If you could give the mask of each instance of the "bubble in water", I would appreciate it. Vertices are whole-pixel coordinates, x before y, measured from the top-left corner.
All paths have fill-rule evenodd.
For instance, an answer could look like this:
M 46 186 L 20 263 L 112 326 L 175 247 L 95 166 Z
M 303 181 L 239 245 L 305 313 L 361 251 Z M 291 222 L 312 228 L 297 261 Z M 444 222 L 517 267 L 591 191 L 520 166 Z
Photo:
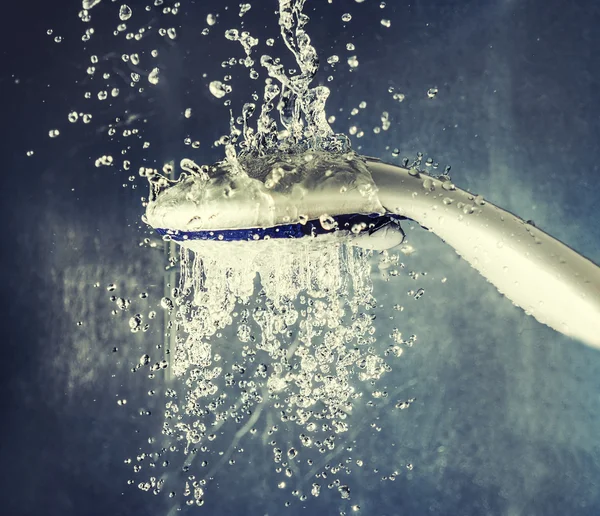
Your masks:
M 124 4 L 120 6 L 119 12 L 119 16 L 120 20 L 125 21 L 130 19 L 132 15 L 132 10 L 128 5 Z
M 391 21 L 388 19 L 382 19 L 380 23 L 381 23 L 381 25 L 387 28 L 389 28 L 391 25 Z
M 349 13 L 344 13 L 342 16 L 342 21 L 346 22 L 350 22 L 352 19 L 352 15 Z
M 53 129 L 49 131 L 49 137 L 51 138 L 55 138 L 59 136 L 60 135 L 60 131 L 57 129 Z
M 209 26 L 214 26 L 212 25 L 216 24 L 217 20 L 216 16 L 213 14 L 208 14 L 206 20 L 206 21 Z
M 78 113 L 75 111 L 68 113 L 68 118 L 69 122 L 74 123 L 78 120 Z
M 357 56 L 350 56 L 347 61 L 349 65 L 351 68 L 355 68 L 359 66 L 359 62 L 357 58 Z

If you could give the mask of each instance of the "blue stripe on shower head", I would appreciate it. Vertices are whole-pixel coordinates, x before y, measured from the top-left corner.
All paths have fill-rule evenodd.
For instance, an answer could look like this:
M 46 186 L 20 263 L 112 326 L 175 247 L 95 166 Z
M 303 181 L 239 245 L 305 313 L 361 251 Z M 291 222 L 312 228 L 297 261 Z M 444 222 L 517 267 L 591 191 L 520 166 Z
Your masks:
M 333 228 L 329 229 L 324 228 L 320 220 L 316 219 L 301 223 L 293 223 L 264 228 L 254 228 L 187 231 L 162 228 L 156 228 L 157 233 L 174 241 L 179 242 L 203 240 L 208 241 L 256 241 L 274 238 L 283 239 L 301 238 L 310 236 L 315 237 L 321 235 L 334 233 L 340 230 L 351 231 L 351 228 L 357 224 L 365 224 L 365 231 L 372 232 L 392 222 L 396 223 L 406 218 L 398 215 L 374 213 L 370 214 L 357 214 L 332 216 L 332 219 L 338 224 L 332 224 Z

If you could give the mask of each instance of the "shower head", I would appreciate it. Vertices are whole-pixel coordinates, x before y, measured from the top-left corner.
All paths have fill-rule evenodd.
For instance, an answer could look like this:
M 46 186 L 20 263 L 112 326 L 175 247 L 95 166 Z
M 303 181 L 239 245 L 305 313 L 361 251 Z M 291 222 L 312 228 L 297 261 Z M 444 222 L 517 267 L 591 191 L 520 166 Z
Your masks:
M 365 161 L 353 153 L 341 154 L 319 151 L 312 151 L 298 154 L 273 154 L 258 158 L 246 158 L 241 162 L 222 162 L 212 167 L 196 168 L 192 174 L 182 177 L 174 186 L 161 190 L 148 205 L 146 214 L 147 222 L 166 238 L 193 249 L 201 248 L 207 241 L 259 243 L 273 239 L 315 238 L 319 241 L 347 241 L 355 245 L 371 249 L 382 250 L 395 246 L 402 242 L 404 235 L 399 223 L 404 217 L 387 211 L 378 200 L 376 187 Z
M 400 244 L 404 235 L 400 227 L 401 220 L 412 220 L 440 237 L 511 301 L 541 322 L 566 335 L 576 338 L 593 347 L 600 348 L 600 267 L 533 225 L 473 194 L 456 187 L 446 176 L 434 177 L 419 171 L 386 164 L 375 158 L 363 158 L 351 153 L 343 155 L 320 152 L 307 152 L 300 155 L 277 155 L 248 159 L 241 163 L 219 164 L 206 171 L 184 177 L 173 186 L 157 193 L 147 206 L 146 221 L 168 239 L 195 250 L 202 249 L 207 240 L 220 242 L 249 241 L 256 245 L 271 239 L 296 239 L 320 241 L 344 241 L 367 248 L 381 250 Z

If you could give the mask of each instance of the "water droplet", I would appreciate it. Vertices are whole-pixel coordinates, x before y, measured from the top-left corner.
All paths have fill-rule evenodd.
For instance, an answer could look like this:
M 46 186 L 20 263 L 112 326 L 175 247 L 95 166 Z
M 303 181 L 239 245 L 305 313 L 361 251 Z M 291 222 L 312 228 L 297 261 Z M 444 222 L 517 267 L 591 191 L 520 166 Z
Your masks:
M 423 182 L 422 185 L 425 190 L 430 191 L 435 191 L 435 186 L 432 179 L 428 177 L 426 177 Z
M 338 492 L 339 492 L 342 499 L 349 499 L 350 497 L 350 490 L 349 486 L 345 485 L 342 485 L 338 487 Z
M 427 94 L 428 98 L 432 99 L 435 98 L 439 91 L 437 87 L 431 87 L 427 92 Z
M 350 22 L 352 19 L 352 15 L 349 13 L 344 13 L 342 16 L 342 21 L 346 22 Z
M 119 13 L 119 17 L 121 21 L 125 21 L 131 18 L 132 14 L 132 10 L 128 5 L 124 4 L 120 6 Z
M 158 67 L 155 67 L 150 73 L 148 77 L 148 81 L 152 84 L 154 85 L 158 84 L 159 80 L 160 71 Z
M 318 497 L 320 493 L 321 487 L 319 484 L 315 483 L 313 483 L 311 489 L 311 493 L 314 497 Z
M 447 191 L 454 191 L 456 188 L 454 184 L 448 179 L 450 178 L 444 178 L 444 176 L 440 177 L 440 180 L 444 179 L 442 183 L 442 188 Z
M 173 301 L 170 298 L 166 297 L 162 297 L 160 303 L 161 307 L 164 309 L 171 311 L 174 307 Z
M 324 229 L 330 231 L 336 229 L 338 225 L 334 218 L 327 214 L 322 214 L 319 218 L 320 223 L 323 228 Z
M 251 4 L 249 3 L 241 3 L 240 6 L 239 17 L 243 17 L 251 8 Z
M 224 97 L 227 93 L 231 92 L 231 86 L 223 83 L 219 81 L 212 81 L 209 85 L 209 89 L 213 96 L 220 98 Z
M 133 332 L 137 332 L 140 328 L 142 323 L 142 316 L 139 314 L 137 314 L 130 318 L 129 323 L 130 330 Z

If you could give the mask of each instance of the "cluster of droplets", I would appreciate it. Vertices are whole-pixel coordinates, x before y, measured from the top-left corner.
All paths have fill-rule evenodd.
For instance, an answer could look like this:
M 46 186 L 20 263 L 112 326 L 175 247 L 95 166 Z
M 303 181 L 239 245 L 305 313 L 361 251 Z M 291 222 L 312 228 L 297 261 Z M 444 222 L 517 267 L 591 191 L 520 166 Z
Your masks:
M 400 354 L 377 353 L 375 346 L 374 307 L 370 269 L 369 252 L 344 244 L 323 245 L 271 241 L 260 243 L 261 250 L 252 249 L 224 255 L 218 245 L 198 255 L 182 248 L 180 284 L 173 292 L 170 310 L 176 323 L 175 349 L 171 350 L 170 368 L 186 385 L 182 396 L 173 390 L 168 390 L 163 435 L 180 444 L 170 451 L 183 451 L 186 457 L 184 472 L 194 460 L 201 464 L 200 475 L 190 475 L 183 494 L 188 504 L 203 505 L 205 485 L 223 465 L 234 464 L 243 436 L 257 434 L 263 413 L 279 414 L 279 421 L 263 430 L 263 441 L 272 447 L 275 471 L 281 475 L 280 488 L 293 487 L 292 495 L 303 501 L 309 495 L 318 496 L 324 479 L 328 488 L 337 490 L 343 500 L 351 499 L 347 473 L 358 464 L 317 465 L 339 446 L 347 444 L 345 437 L 350 429 L 348 419 L 361 396 L 360 382 L 374 384 L 391 368 L 389 362 Z M 225 433 L 233 433 L 227 447 L 215 456 L 213 440 Z M 308 494 L 301 491 L 302 479 L 308 472 L 316 478 Z M 140 485 L 158 490 L 156 478 Z
M 261 105 L 255 127 L 250 127 L 250 119 L 257 110 L 258 94 L 254 95 L 253 102 L 244 105 L 240 116 L 230 122 L 230 135 L 221 137 L 216 144 L 225 146 L 228 161 L 235 161 L 238 145 L 242 155 L 260 156 L 278 150 L 283 146 L 291 150 L 302 141 L 310 141 L 313 148 L 323 148 L 329 150 L 340 150 L 340 138 L 335 138 L 325 115 L 325 104 L 330 92 L 325 86 L 310 87 L 317 72 L 319 64 L 317 53 L 305 29 L 310 18 L 303 12 L 305 0 L 279 0 L 279 23 L 282 40 L 295 57 L 299 71 L 286 71 L 280 59 L 265 54 L 260 57 L 260 64 L 267 72 Z M 245 51 L 246 57 L 238 61 L 249 69 L 251 79 L 259 78 L 252 55 L 253 48 L 258 45 L 258 40 L 247 31 L 230 29 L 225 32 L 226 39 L 239 42 Z M 217 98 L 222 98 L 232 91 L 231 85 L 227 83 L 229 76 L 225 76 L 226 81 L 214 80 L 209 85 L 210 92 Z M 249 4 L 241 4 L 240 17 L 249 10 Z M 233 58 L 222 65 L 230 66 L 237 62 Z M 269 47 L 275 42 L 271 39 L 266 42 Z
M 98 121 L 97 132 L 104 133 L 115 148 L 112 154 L 92 157 L 96 167 L 116 167 L 126 171 L 132 165 L 126 156 L 138 150 L 146 151 L 152 145 L 144 136 L 147 119 L 130 107 L 137 101 L 145 98 L 148 89 L 157 86 L 161 81 L 161 70 L 156 59 L 159 55 L 158 49 L 148 49 L 148 38 L 153 36 L 155 44 L 163 39 L 173 40 L 177 38 L 177 30 L 172 18 L 180 13 L 181 2 L 169 0 L 153 0 L 132 6 L 113 0 L 82 0 L 78 18 L 86 25 L 81 40 L 88 46 L 93 45 L 99 31 L 92 25 L 97 13 L 114 11 L 116 24 L 109 28 L 118 42 L 119 51 L 89 54 L 89 61 L 84 70 L 86 77 L 80 83 L 85 84 L 80 109 L 71 109 L 65 116 L 70 125 L 77 126 Z M 65 125 L 49 129 L 48 136 L 53 139 L 57 139 L 70 130 Z M 135 176 L 129 175 L 128 181 L 122 187 L 136 189 Z M 47 34 L 54 37 L 56 42 L 62 41 L 61 36 L 54 36 L 54 29 L 48 29 Z M 194 149 L 198 147 L 198 142 L 189 140 Z M 118 97 L 124 98 L 122 102 L 116 103 Z M 28 151 L 27 155 L 32 156 L 34 151 Z M 127 106 L 123 113 L 124 102 Z

